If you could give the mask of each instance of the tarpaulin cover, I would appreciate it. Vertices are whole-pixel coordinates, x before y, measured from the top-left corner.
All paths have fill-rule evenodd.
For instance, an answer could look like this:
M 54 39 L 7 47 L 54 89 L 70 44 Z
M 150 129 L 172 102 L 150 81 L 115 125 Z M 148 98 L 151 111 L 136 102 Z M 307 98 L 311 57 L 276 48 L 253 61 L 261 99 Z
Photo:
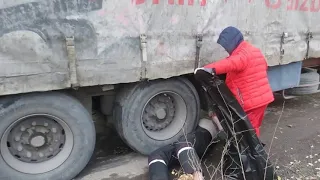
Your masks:
M 76 73 L 77 81 L 80 86 L 134 82 L 144 78 L 153 79 L 171 77 L 194 72 L 198 45 L 200 64 L 203 65 L 227 56 L 226 52 L 215 42 L 223 28 L 231 25 L 240 29 L 248 41 L 261 48 L 268 61 L 268 66 L 273 66 L 303 60 L 307 55 L 311 57 L 320 57 L 320 2 L 315 0 L 185 0 L 20 0 L 0 0 L 0 94 L 10 94 L 34 91 L 42 91 L 70 87 L 69 66 L 66 44 L 66 37 L 75 37 Z M 308 32 L 312 33 L 312 38 L 308 43 Z M 140 35 L 145 35 L 147 39 L 141 39 Z M 197 43 L 197 36 L 202 40 Z

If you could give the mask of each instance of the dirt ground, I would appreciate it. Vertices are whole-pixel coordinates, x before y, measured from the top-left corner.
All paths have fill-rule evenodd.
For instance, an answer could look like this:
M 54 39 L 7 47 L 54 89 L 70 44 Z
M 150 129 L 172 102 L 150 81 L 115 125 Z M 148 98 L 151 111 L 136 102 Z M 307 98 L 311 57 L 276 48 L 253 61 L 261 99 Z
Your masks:
M 278 174 L 281 175 L 282 179 L 299 179 L 303 180 L 308 179 L 320 179 L 320 94 L 313 95 L 300 97 L 296 99 L 286 100 L 285 102 L 278 100 L 270 106 L 269 111 L 262 126 L 262 139 L 270 149 L 270 156 L 274 163 L 278 171 Z
M 261 139 L 266 145 L 267 153 L 270 149 L 270 157 L 276 168 L 278 174 L 282 180 L 289 179 L 304 180 L 311 179 L 315 180 L 320 179 L 320 98 L 320 94 L 316 94 L 283 101 L 280 97 L 272 104 L 268 108 L 265 119 L 262 126 L 261 133 Z M 132 154 L 132 152 L 117 136 L 102 136 L 98 142 L 97 146 L 97 150 L 93 159 L 86 169 L 82 172 L 82 176 L 100 170 L 96 167 L 105 166 L 109 159 L 115 159 L 127 154 Z M 220 174 L 214 169 L 220 160 L 221 153 L 223 145 L 218 143 L 212 147 L 203 160 L 203 170 L 206 175 L 206 179 L 219 179 L 219 176 L 212 176 L 212 174 Z M 179 174 L 179 169 L 175 169 L 171 174 Z M 140 176 L 136 179 L 146 179 L 148 174 L 144 174 L 143 178 Z M 147 165 L 141 167 L 147 170 Z M 125 178 L 115 178 L 110 179 L 127 179 Z

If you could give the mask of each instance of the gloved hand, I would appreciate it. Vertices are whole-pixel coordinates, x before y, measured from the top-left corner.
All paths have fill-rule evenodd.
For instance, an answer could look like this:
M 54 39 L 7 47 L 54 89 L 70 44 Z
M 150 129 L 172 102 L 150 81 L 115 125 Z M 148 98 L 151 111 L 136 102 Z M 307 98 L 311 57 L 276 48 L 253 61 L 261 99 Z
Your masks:
M 211 68 L 206 68 L 202 67 L 200 68 L 196 68 L 194 72 L 194 74 L 196 74 L 198 70 L 202 70 L 214 75 L 214 70 Z

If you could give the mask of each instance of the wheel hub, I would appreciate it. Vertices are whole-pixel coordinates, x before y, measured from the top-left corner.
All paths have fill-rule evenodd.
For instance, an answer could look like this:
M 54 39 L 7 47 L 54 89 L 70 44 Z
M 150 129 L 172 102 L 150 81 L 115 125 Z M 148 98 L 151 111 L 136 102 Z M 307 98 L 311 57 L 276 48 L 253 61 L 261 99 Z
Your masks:
M 160 108 L 156 110 L 156 115 L 159 120 L 161 120 L 165 119 L 166 115 L 166 110 L 164 108 Z
M 42 135 L 33 136 L 35 137 L 31 138 L 30 143 L 33 147 L 37 148 L 42 147 L 45 143 L 45 136 L 41 134 Z
M 155 140 L 159 141 L 163 141 L 171 138 L 178 134 L 183 128 L 187 120 L 187 114 L 188 114 L 186 102 L 181 95 L 173 91 L 161 91 L 148 98 L 141 112 L 140 120 L 142 129 L 147 136 Z
M 60 152 L 64 145 L 65 141 L 65 136 L 64 131 L 61 125 L 54 121 L 43 118 L 28 118 L 18 124 L 10 131 L 8 135 L 7 146 L 11 155 L 20 161 L 29 163 L 31 162 L 38 163 L 43 162 L 49 160 L 53 158 Z
M 0 153 L 5 163 L 17 171 L 27 174 L 42 174 L 53 170 L 59 167 L 67 160 L 71 153 L 74 145 L 74 136 L 68 124 L 63 120 L 55 116 L 48 114 L 30 114 L 14 121 L 11 125 L 7 127 L 1 138 L 0 145 Z
M 147 130 L 152 131 L 159 131 L 166 128 L 173 121 L 175 114 L 175 109 L 174 100 L 171 96 L 164 93 L 156 96 L 151 99 L 147 104 L 144 109 L 142 117 L 143 124 Z

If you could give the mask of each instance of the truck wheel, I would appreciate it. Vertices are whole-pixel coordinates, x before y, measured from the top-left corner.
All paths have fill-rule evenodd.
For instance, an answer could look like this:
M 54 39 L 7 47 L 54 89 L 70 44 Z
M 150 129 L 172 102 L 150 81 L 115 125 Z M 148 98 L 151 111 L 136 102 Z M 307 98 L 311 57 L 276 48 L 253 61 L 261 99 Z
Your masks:
M 160 80 L 140 83 L 130 88 L 127 88 L 118 93 L 116 100 L 116 105 L 114 110 L 116 128 L 119 134 L 126 143 L 133 149 L 143 154 L 147 155 L 156 149 L 160 147 L 176 141 L 182 134 L 191 132 L 198 125 L 200 108 L 199 98 L 197 92 L 193 86 L 188 80 L 181 78 L 174 78 L 176 79 Z
M 0 179 L 17 180 L 70 180 L 76 176 L 87 164 L 93 152 L 95 144 L 95 131 L 93 122 L 89 113 L 79 101 L 70 96 L 60 93 L 51 92 L 45 93 L 32 94 L 10 97 L 5 97 L 0 100 L 0 136 L 1 140 L 0 145 L 1 156 L 0 157 Z
M 290 89 L 287 90 L 286 93 L 292 95 L 301 95 L 312 94 L 318 92 L 319 85 L 318 85 L 320 77 L 316 70 L 315 70 L 308 68 L 302 68 L 301 76 L 300 77 L 300 81 L 299 85 L 302 85 L 313 84 L 312 86 L 304 87 L 297 87 Z

